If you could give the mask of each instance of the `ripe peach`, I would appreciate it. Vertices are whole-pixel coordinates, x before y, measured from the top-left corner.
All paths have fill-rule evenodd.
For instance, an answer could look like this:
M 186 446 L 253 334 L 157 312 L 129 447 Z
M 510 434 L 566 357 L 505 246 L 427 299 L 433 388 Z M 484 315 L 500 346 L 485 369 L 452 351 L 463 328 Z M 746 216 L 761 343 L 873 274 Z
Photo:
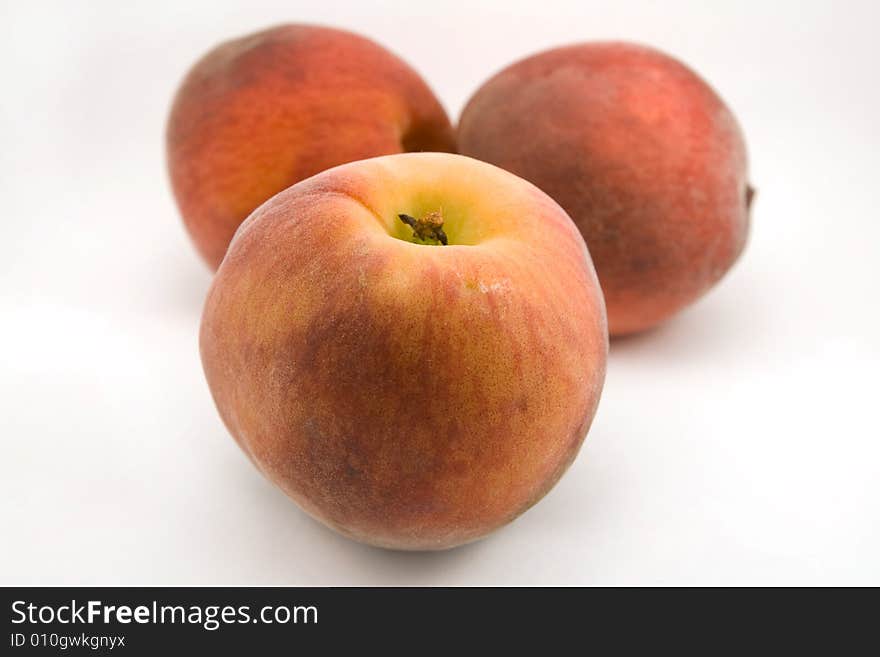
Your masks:
M 201 59 L 187 75 L 175 98 L 167 126 L 167 156 L 173 189 L 186 225 L 201 255 L 216 270 L 237 227 L 262 202 L 294 183 L 335 165 L 373 156 L 419 150 L 454 151 L 452 128 L 443 108 L 418 74 L 393 54 L 368 39 L 336 29 L 301 25 L 284 25 L 221 44 Z
M 602 297 L 588 253 L 576 227 L 557 204 L 530 183 L 490 165 L 454 154 L 396 154 L 343 165 L 296 184 L 265 203 L 242 225 L 216 275 L 204 309 L 200 339 L 202 360 L 209 385 L 225 425 L 259 469 L 313 516 L 351 538 L 377 545 L 405 549 L 440 549 L 477 539 L 521 514 L 549 490 L 573 460 L 593 418 L 603 385 L 607 348 L 607 329 Z
M 476 92 L 461 115 L 458 136 L 460 152 L 496 164 L 536 184 L 562 205 L 580 229 L 590 250 L 606 300 L 610 331 L 617 336 L 653 327 L 704 293 L 725 274 L 740 254 L 746 240 L 751 190 L 747 182 L 745 145 L 735 118 L 714 91 L 686 66 L 656 50 L 624 43 L 588 43 L 548 51 L 525 59 L 498 73 Z

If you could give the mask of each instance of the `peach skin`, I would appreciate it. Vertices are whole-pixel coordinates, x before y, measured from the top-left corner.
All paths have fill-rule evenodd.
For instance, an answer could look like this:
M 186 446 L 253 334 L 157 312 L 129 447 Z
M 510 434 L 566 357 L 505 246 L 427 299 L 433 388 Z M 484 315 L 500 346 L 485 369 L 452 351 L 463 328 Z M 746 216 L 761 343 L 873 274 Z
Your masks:
M 395 154 L 339 166 L 292 186 L 261 205 L 239 229 L 217 273 L 204 308 L 200 339 L 202 361 L 211 392 L 227 428 L 258 468 L 311 515 L 350 538 L 379 546 L 402 549 L 443 549 L 475 540 L 514 519 L 546 494 L 574 459 L 595 414 L 604 380 L 608 340 L 603 298 L 584 242 L 571 220 L 553 200 L 528 182 L 491 165 L 455 154 Z
M 740 255 L 746 240 L 752 191 L 747 182 L 747 161 L 743 136 L 732 113 L 708 85 L 680 62 L 655 50 L 626 43 L 586 43 L 543 52 L 513 64 L 490 79 L 471 98 L 461 116 L 458 130 L 459 152 L 493 163 L 533 182 L 560 203 L 581 230 L 593 258 L 606 301 L 610 331 L 617 336 L 654 327 L 703 294 L 724 275 Z
M 452 128 L 442 107 L 418 74 L 392 53 L 364 37 L 336 29 L 303 25 L 283 25 L 219 45 L 193 66 L 176 94 L 167 124 L 167 158 L 174 195 L 187 228 L 200 254 L 216 270 L 238 225 L 262 202 L 294 183 L 336 165 L 373 156 L 411 151 L 454 151 Z

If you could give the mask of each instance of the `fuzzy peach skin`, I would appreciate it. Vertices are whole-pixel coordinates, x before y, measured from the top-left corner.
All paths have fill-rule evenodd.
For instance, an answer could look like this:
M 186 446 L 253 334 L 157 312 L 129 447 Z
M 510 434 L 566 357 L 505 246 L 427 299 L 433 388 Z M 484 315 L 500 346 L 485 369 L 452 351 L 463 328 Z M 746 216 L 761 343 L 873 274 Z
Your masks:
M 517 517 L 546 494 L 574 459 L 594 416 L 604 379 L 608 344 L 604 304 L 587 249 L 574 224 L 557 204 L 531 184 L 491 165 L 460 156 L 444 154 L 401 154 L 360 161 L 331 169 L 285 190 L 260 207 L 240 228 L 215 278 L 204 309 L 200 338 L 202 362 L 212 394 L 226 426 L 259 469 L 311 515 L 350 538 L 379 546 L 403 549 L 442 549 L 474 540 Z M 413 243 L 413 231 L 397 215 L 419 217 L 441 211 L 448 245 Z
M 610 330 L 615 335 L 637 332 L 657 325 L 703 294 L 727 272 L 742 251 L 748 234 L 750 195 L 744 139 L 733 115 L 714 91 L 685 65 L 658 51 L 626 43 L 587 43 L 543 52 L 516 63 L 493 77 L 474 94 L 461 115 L 458 134 L 460 152 L 496 164 L 534 183 L 560 203 L 581 230 L 593 258 L 606 301 Z
M 303 25 L 284 25 L 221 44 L 202 58 L 189 72 L 176 95 L 167 124 L 167 158 L 174 194 L 187 228 L 200 254 L 216 270 L 237 227 L 259 204 L 290 185 L 333 166 L 363 158 L 408 151 L 454 151 L 452 128 L 442 107 L 418 74 L 400 59 L 371 40 L 342 30 Z

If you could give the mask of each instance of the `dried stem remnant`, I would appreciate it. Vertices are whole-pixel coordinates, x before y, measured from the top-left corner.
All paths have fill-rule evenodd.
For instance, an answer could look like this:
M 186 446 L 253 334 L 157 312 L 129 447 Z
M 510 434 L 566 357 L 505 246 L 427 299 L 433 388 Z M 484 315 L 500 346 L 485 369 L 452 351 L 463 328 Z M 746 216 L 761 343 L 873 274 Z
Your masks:
M 402 222 L 410 226 L 413 230 L 414 242 L 419 243 L 448 245 L 448 240 L 443 228 L 444 220 L 440 211 L 434 211 L 426 214 L 420 220 L 406 214 L 399 214 L 398 216 Z

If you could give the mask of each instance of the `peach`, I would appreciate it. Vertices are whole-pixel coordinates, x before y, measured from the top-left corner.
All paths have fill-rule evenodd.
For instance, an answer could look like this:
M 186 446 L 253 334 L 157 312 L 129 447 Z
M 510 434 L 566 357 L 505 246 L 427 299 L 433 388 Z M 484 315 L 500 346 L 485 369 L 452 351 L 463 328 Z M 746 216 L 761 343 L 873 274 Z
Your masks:
M 490 79 L 472 97 L 461 115 L 458 134 L 460 152 L 498 165 L 536 184 L 562 205 L 582 232 L 593 259 L 606 300 L 610 331 L 617 336 L 653 327 L 702 295 L 726 273 L 745 246 L 752 192 L 747 181 L 745 144 L 735 118 L 716 93 L 685 65 L 655 50 L 625 43 L 587 43 L 543 52 L 513 64 Z
M 404 549 L 443 549 L 474 540 L 517 517 L 546 494 L 574 459 L 594 415 L 605 376 L 607 328 L 601 292 L 584 241 L 562 208 L 536 187 L 497 167 L 458 155 L 427 153 L 384 156 L 339 166 L 290 187 L 263 204 L 239 229 L 216 275 L 204 308 L 200 339 L 202 362 L 211 391 L 225 425 L 259 469 L 311 515 L 350 538 L 380 546 Z
M 213 269 L 219 264 L 237 227 L 257 206 L 286 187 L 330 167 L 363 158 L 407 151 L 454 151 L 452 128 L 442 107 L 418 74 L 392 53 L 364 37 L 334 29 L 302 25 L 284 25 L 221 44 L 196 63 L 183 82 L 175 98 L 167 126 L 167 157 L 173 190 L 184 221 L 197 249 Z

